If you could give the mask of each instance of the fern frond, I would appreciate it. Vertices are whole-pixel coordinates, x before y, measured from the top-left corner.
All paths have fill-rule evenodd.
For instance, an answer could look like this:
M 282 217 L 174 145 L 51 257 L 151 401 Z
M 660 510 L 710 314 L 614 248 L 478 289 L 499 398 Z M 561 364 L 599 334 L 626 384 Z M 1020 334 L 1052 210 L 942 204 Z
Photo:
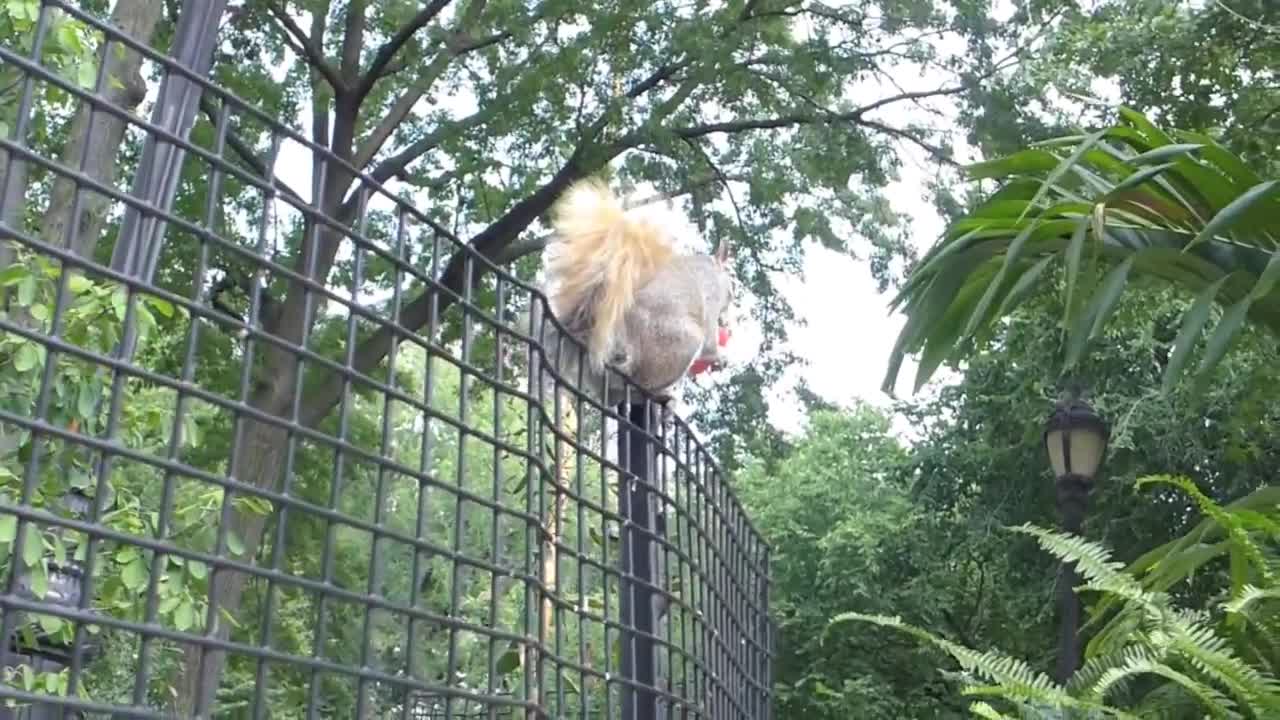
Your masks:
M 998 711 L 986 702 L 979 701 L 970 704 L 969 709 L 975 716 L 987 720 L 1015 720 L 1015 719 Z
M 1125 648 L 1104 658 L 1090 658 L 1072 679 L 1074 687 L 1078 687 L 1083 696 L 1098 702 L 1105 701 L 1108 695 L 1122 694 L 1128 691 L 1129 680 L 1133 673 L 1124 671 L 1128 668 L 1136 667 L 1140 663 L 1157 661 L 1157 652 L 1141 645 L 1133 645 Z
M 1280 587 L 1261 588 L 1247 583 L 1236 597 L 1221 606 L 1226 613 L 1248 616 L 1250 610 L 1253 606 L 1266 600 L 1280 599 Z
M 1217 635 L 1212 628 L 1201 625 L 1190 625 L 1176 621 L 1171 623 L 1168 629 L 1171 639 L 1171 648 L 1185 659 L 1189 665 L 1210 679 L 1218 683 L 1246 704 L 1280 713 L 1280 683 L 1275 678 L 1256 669 L 1239 658 L 1231 649 L 1226 640 Z
M 1227 510 L 1207 496 L 1187 477 L 1160 474 L 1142 477 L 1135 482 L 1138 488 L 1151 484 L 1161 484 L 1175 487 L 1190 497 L 1205 516 L 1210 518 L 1224 529 L 1231 546 L 1232 554 L 1241 556 L 1238 561 L 1234 556 L 1232 562 L 1233 566 L 1244 560 L 1256 567 L 1265 580 L 1270 581 L 1270 569 L 1261 548 L 1254 542 L 1239 511 L 1232 512 Z M 1244 569 L 1233 567 L 1233 576 L 1237 576 L 1236 582 L 1240 581 L 1238 577 Z
M 1074 563 L 1078 572 L 1094 587 L 1105 588 L 1104 592 L 1120 594 L 1138 601 L 1146 596 L 1141 586 L 1133 577 L 1123 572 L 1124 565 L 1111 559 L 1111 552 L 1105 547 L 1075 535 L 1039 527 L 1030 523 L 1008 528 L 1016 532 L 1034 537 L 1044 550 L 1063 562 Z
M 1145 720 L 1180 720 L 1195 716 L 1195 712 L 1200 706 L 1200 700 L 1176 682 L 1164 682 L 1145 694 L 1134 709 L 1134 713 Z
M 1162 677 L 1176 684 L 1198 700 L 1203 708 L 1213 717 L 1228 720 L 1236 720 L 1242 716 L 1235 710 L 1235 703 L 1214 688 L 1201 682 L 1162 663 L 1147 659 L 1141 659 L 1109 671 L 1101 682 L 1108 684 L 1116 683 L 1110 675 L 1129 676 L 1140 674 L 1149 674 Z
M 1034 670 L 1022 660 L 993 651 L 979 652 L 963 646 L 901 621 L 900 617 L 847 612 L 838 615 L 830 621 L 829 626 L 848 621 L 859 621 L 893 629 L 911 635 L 948 653 L 965 670 L 988 679 L 1002 687 L 1002 694 L 1012 700 L 1027 701 L 1035 700 L 1062 706 L 1071 706 L 1075 701 L 1064 690 L 1045 674 Z

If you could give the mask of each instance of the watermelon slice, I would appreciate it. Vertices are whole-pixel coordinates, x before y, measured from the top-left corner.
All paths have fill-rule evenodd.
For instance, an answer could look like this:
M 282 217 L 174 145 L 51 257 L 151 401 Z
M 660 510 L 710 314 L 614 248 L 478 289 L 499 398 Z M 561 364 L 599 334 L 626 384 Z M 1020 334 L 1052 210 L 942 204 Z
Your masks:
M 706 371 L 711 367 L 711 363 L 705 359 L 699 358 L 692 365 L 689 370 L 689 375 L 692 376 L 700 374 Z M 726 327 L 720 326 L 718 336 L 718 345 L 722 348 L 726 347 L 730 337 L 730 330 Z

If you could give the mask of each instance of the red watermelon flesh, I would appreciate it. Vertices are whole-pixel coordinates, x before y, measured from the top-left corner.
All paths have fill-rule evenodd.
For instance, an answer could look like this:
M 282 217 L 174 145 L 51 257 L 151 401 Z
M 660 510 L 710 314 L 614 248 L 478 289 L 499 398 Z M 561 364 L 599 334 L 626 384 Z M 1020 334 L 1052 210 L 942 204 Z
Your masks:
M 691 376 L 699 374 L 709 369 L 711 365 L 709 361 L 699 358 L 690 366 L 689 375 Z M 730 336 L 730 332 L 728 328 L 723 326 L 719 328 L 718 339 L 718 345 L 722 348 L 726 347 Z

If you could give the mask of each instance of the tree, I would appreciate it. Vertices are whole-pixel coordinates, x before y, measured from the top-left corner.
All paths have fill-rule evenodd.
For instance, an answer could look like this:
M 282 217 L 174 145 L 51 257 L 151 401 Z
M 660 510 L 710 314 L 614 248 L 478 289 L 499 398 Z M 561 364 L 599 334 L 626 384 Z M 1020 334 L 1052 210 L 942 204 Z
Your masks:
M 1121 108 L 1122 123 L 1090 133 L 1049 140 L 1007 157 L 970 166 L 971 177 L 1002 179 L 1003 187 L 949 227 L 945 239 L 921 259 L 895 300 L 909 317 L 890 360 L 884 388 L 892 389 L 904 355 L 921 352 L 917 389 L 945 362 L 958 360 L 1043 284 L 1046 269 L 1060 266 L 1064 278 L 1062 367 L 1069 372 L 1081 360 L 1088 342 L 1100 334 L 1132 274 L 1166 281 L 1198 296 L 1185 315 L 1163 373 L 1166 390 L 1177 380 L 1202 337 L 1214 302 L 1225 307 L 1202 357 L 1196 379 L 1203 384 L 1248 319 L 1275 333 L 1280 331 L 1280 297 L 1274 285 L 1280 265 L 1271 248 L 1280 232 L 1280 180 L 1265 181 L 1208 135 L 1186 131 L 1164 132 L 1136 111 Z
M 377 182 L 430 191 L 426 214 L 446 251 L 425 261 L 440 267 L 440 286 L 409 287 L 399 323 L 411 333 L 424 329 L 433 312 L 445 313 L 465 285 L 480 288 L 484 266 L 471 253 L 508 265 L 539 246 L 521 239 L 571 181 L 607 170 L 705 205 L 723 191 L 734 201 L 734 215 L 711 212 L 710 234 L 733 235 L 742 247 L 740 269 L 757 295 L 769 297 L 766 242 L 771 231 L 806 211 L 831 220 L 857 215 L 863 194 L 849 190 L 849 177 L 860 172 L 874 192 L 891 170 L 890 142 L 930 143 L 919 131 L 891 126 L 874 113 L 897 103 L 964 93 L 1000 65 L 994 61 L 970 68 L 950 86 L 900 91 L 854 104 L 844 99 L 851 83 L 898 64 L 934 65 L 929 52 L 900 52 L 901 39 L 958 28 L 940 12 L 921 12 L 913 5 L 839 9 L 804 3 L 734 2 L 686 16 L 677 5 L 630 3 L 615 7 L 572 8 L 553 2 L 518 7 L 481 2 L 382 3 L 351 2 L 287 5 L 247 2 L 231 22 L 237 36 L 218 63 L 219 80 L 239 93 L 266 98 L 284 114 L 296 97 L 307 103 L 317 210 L 337 220 L 338 227 L 295 221 L 276 259 L 297 274 L 272 281 L 278 311 L 263 319 L 263 331 L 293 345 L 316 333 L 327 306 L 308 286 L 350 271 L 338 252 L 361 214 L 361 195 Z M 232 475 L 265 489 L 279 483 L 287 432 L 275 424 L 246 418 Z M 273 344 L 263 350 L 263 370 L 248 403 L 274 418 L 290 415 L 301 370 L 297 356 Z M 180 707 L 207 706 L 220 676 L 221 655 L 215 651 L 199 663 L 200 650 L 191 648 Z M 308 389 L 298 417 L 305 426 L 323 424 L 341 400 L 343 384 L 320 371 L 303 379 Z M 260 175 L 273 161 L 259 156 L 271 133 L 242 119 L 227 140 L 243 167 Z M 395 334 L 385 327 L 359 336 L 351 356 L 359 377 L 379 370 Z M 259 546 L 267 518 L 233 510 L 231 526 L 251 557 Z M 238 573 L 220 573 L 214 608 L 234 614 L 245 580 Z M 276 92 L 256 69 L 264 53 L 291 65 L 284 92 Z M 474 100 L 475 111 L 419 111 L 425 101 L 447 97 L 460 87 Z M 806 237 L 827 237 L 824 219 L 781 251 L 792 257 Z M 283 187 L 282 200 L 300 208 L 298 190 Z M 761 307 L 768 325 L 777 311 L 776 297 Z M 802 39 L 793 30 L 802 19 L 809 29 Z M 210 100 L 205 115 L 217 118 L 218 103 Z M 466 252 L 451 227 L 468 236 Z
M 1011 530 L 1035 538 L 1040 547 L 1060 560 L 1075 563 L 1084 577 L 1079 590 L 1101 598 L 1093 618 L 1112 616 L 1119 627 L 1102 643 L 1091 645 L 1088 661 L 1062 686 L 1026 662 L 1000 651 L 981 651 L 909 625 L 898 618 L 852 611 L 833 618 L 832 625 L 858 621 L 898 630 L 933 645 L 955 659 L 962 668 L 966 694 L 991 699 L 1019 717 L 1141 718 L 1146 717 L 1271 717 L 1280 707 L 1280 682 L 1274 674 L 1275 647 L 1269 635 L 1275 619 L 1274 554 L 1270 542 L 1276 511 L 1274 487 L 1250 506 L 1223 507 L 1206 498 L 1185 478 L 1151 477 L 1141 483 L 1169 484 L 1184 490 L 1204 510 L 1205 522 L 1152 562 L 1136 570 L 1122 566 L 1103 545 L 1025 523 Z M 1197 573 L 1208 559 L 1196 544 L 1208 536 L 1207 529 L 1219 530 L 1231 555 L 1231 586 L 1210 606 L 1177 604 L 1167 586 Z M 985 701 L 975 701 L 968 707 L 975 716 L 994 719 L 1011 717 Z
M 819 409 L 811 412 L 804 435 L 794 440 L 792 449 L 778 457 L 752 457 L 738 476 L 738 488 L 754 522 L 774 548 L 771 609 L 778 625 L 777 711 L 781 717 L 845 718 L 958 717 L 964 707 L 951 699 L 948 678 L 922 671 L 930 659 L 914 648 L 888 641 L 875 631 L 825 634 L 829 618 L 854 606 L 869 612 L 896 613 L 928 625 L 939 625 L 966 643 L 1005 640 L 1022 607 L 1035 607 L 1040 595 L 1015 566 L 1018 557 L 984 528 L 970 522 L 978 507 L 964 499 L 948 508 L 912 497 L 913 465 L 906 449 L 888 435 L 888 418 L 870 407 L 857 406 L 847 409 Z M 1035 637 L 1024 618 L 1016 635 Z M 1029 595 L 1032 602 L 1022 605 L 1019 598 Z

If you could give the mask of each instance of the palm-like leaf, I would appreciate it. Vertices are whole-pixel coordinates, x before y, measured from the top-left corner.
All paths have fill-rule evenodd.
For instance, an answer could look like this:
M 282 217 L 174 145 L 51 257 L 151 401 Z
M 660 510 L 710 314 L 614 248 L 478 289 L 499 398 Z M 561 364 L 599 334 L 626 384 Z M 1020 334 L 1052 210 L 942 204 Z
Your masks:
M 971 178 L 1000 180 L 1001 188 L 966 216 L 950 225 L 942 242 L 927 252 L 891 305 L 908 317 L 893 351 L 883 389 L 892 393 L 904 356 L 919 353 L 916 390 L 946 361 L 955 361 L 1036 288 L 1046 269 L 1060 264 L 1064 274 L 1066 343 L 1063 361 L 1068 368 L 1080 359 L 1089 341 L 1098 334 L 1133 277 L 1152 277 L 1184 287 L 1198 298 L 1185 315 L 1165 376 L 1166 388 L 1178 379 L 1208 323 L 1213 304 L 1226 308 L 1211 335 L 1197 374 L 1202 378 L 1223 356 L 1247 319 L 1280 336 L 1280 251 L 1280 180 L 1264 180 L 1206 135 L 1184 131 L 1164 132 L 1134 110 L 1120 108 L 1121 123 L 1094 133 L 1050 140 L 1007 157 L 968 167 Z

